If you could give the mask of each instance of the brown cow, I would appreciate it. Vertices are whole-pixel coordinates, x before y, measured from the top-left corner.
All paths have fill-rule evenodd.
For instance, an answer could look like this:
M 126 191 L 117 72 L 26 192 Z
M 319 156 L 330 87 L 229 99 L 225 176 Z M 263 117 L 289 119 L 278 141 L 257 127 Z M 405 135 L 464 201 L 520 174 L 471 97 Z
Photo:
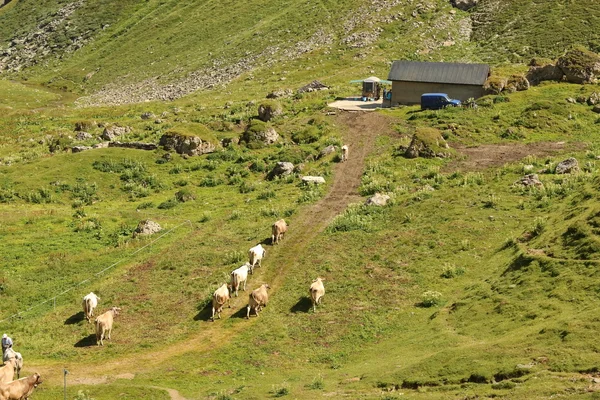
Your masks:
M 212 302 L 212 314 L 211 321 L 215 322 L 214 321 L 215 312 L 219 318 L 221 320 L 221 312 L 225 303 L 228 303 L 230 309 L 231 308 L 230 301 L 230 293 L 229 286 L 225 283 L 215 291 L 213 295 Z
M 325 293 L 325 289 L 322 281 L 326 279 L 318 277 L 314 280 L 310 286 L 309 290 L 309 294 L 311 298 L 314 313 L 316 311 L 316 305 L 320 304 Z
M 118 315 L 121 308 L 113 307 L 109 310 L 99 316 L 95 320 L 97 345 L 103 345 L 103 341 L 106 332 L 108 333 L 107 338 L 109 341 L 111 338 L 111 332 L 112 330 L 114 317 Z
M 37 373 L 35 373 L 29 377 L 25 377 L 6 384 L 0 384 L 0 400 L 27 400 L 33 391 L 38 385 L 42 383 L 41 376 Z
M 249 295 L 249 302 L 247 308 L 247 319 L 249 319 L 251 309 L 254 309 L 255 313 L 258 318 L 259 315 L 258 311 L 262 310 L 262 307 L 267 305 L 268 301 L 268 294 L 267 290 L 271 287 L 267 284 L 263 284 L 258 288 L 252 291 Z
M 17 358 L 13 357 L 9 359 L 8 359 L 0 369 L 0 383 L 8 383 L 13 381 L 15 373 L 16 363 L 16 359 Z
M 277 221 L 272 225 L 272 239 L 271 243 L 274 244 L 278 244 L 278 243 L 284 236 L 287 230 L 287 224 L 284 219 L 281 219 Z

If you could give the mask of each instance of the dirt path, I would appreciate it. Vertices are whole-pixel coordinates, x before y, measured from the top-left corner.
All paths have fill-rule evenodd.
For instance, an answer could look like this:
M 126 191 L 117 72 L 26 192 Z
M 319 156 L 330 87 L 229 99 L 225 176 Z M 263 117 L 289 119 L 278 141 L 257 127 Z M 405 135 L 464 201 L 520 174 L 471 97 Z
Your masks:
M 272 247 L 269 252 L 269 265 L 281 266 L 276 270 L 258 273 L 268 275 L 261 278 L 271 278 L 271 296 L 275 295 L 285 278 L 285 271 L 295 266 L 294 260 L 298 258 L 315 237 L 324 230 L 333 218 L 344 210 L 348 204 L 362 200 L 357 191 L 360 184 L 366 157 L 373 148 L 376 136 L 393 132 L 390 119 L 378 113 L 368 112 L 343 112 L 334 117 L 337 125 L 342 127 L 344 140 L 349 147 L 349 157 L 347 162 L 335 164 L 333 173 L 334 181 L 327 195 L 311 207 L 306 208 L 294 219 L 282 244 Z M 169 359 L 191 351 L 213 351 L 229 342 L 224 337 L 230 340 L 256 320 L 252 319 L 246 324 L 236 324 L 226 327 L 218 323 L 204 323 L 201 328 L 188 339 L 170 346 L 168 352 L 161 349 L 142 354 L 124 354 L 121 358 L 93 365 L 69 363 L 69 372 L 75 383 L 86 384 L 98 384 L 107 383 L 125 374 L 145 372 L 154 370 Z M 61 382 L 64 363 L 28 366 L 38 371 L 47 381 Z M 187 400 L 174 389 L 157 387 L 168 392 L 172 400 Z M 243 296 L 232 301 L 233 310 L 245 306 Z M 113 378 L 106 378 L 106 371 L 111 371 Z M 222 317 L 227 318 L 226 311 Z

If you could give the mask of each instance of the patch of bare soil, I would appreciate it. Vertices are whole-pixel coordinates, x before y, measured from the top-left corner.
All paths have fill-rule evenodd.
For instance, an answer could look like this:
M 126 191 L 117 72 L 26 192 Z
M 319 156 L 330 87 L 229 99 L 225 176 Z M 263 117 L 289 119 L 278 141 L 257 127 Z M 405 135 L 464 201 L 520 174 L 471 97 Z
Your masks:
M 480 171 L 492 167 L 500 167 L 507 163 L 518 161 L 529 155 L 533 155 L 539 157 L 554 155 L 571 151 L 580 151 L 587 146 L 583 143 L 557 142 L 537 142 L 539 143 L 494 145 L 480 145 L 476 147 L 471 147 L 455 144 L 450 144 L 458 153 L 464 156 L 464 158 L 453 161 L 444 168 L 445 172 L 458 170 L 461 171 Z
M 299 267 L 296 260 L 300 259 L 310 242 L 325 229 L 334 217 L 343 211 L 352 202 L 363 201 L 358 191 L 367 156 L 372 150 L 377 136 L 395 133 L 392 128 L 393 120 L 379 113 L 367 112 L 343 112 L 333 117 L 337 124 L 343 126 L 344 141 L 349 147 L 348 161 L 334 165 L 333 182 L 327 195 L 315 204 L 302 210 L 293 220 L 281 245 L 272 246 L 266 261 L 271 268 L 258 269 L 253 278 L 257 282 L 270 278 L 270 295 L 275 296 L 278 289 L 282 285 L 288 270 Z M 129 374 L 157 370 L 168 360 L 191 351 L 212 351 L 226 344 L 240 332 L 247 329 L 259 318 L 253 318 L 246 324 L 236 324 L 226 327 L 218 323 L 206 323 L 186 340 L 170 345 L 168 352 L 163 349 L 153 349 L 146 353 L 123 353 L 121 357 L 98 364 L 81 363 L 69 365 L 70 376 L 81 384 L 96 385 L 106 383 L 117 377 L 123 377 Z M 62 383 L 62 363 L 34 366 L 49 384 L 58 385 Z M 232 300 L 232 311 L 246 306 L 244 296 Z M 173 400 L 186 400 L 175 389 L 165 388 L 157 388 L 167 391 Z M 128 329 L 123 325 L 115 327 L 114 338 L 118 342 L 118 329 Z M 111 371 L 114 375 L 107 379 L 105 371 Z M 223 318 L 229 318 L 228 312 L 224 312 Z

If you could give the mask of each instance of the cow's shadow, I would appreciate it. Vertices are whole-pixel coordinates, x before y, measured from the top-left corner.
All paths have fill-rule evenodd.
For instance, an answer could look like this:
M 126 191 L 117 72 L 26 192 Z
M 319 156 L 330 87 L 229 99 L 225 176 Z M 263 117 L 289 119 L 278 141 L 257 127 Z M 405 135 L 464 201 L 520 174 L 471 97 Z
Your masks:
M 236 318 L 245 319 L 247 314 L 247 308 L 248 307 L 244 306 L 243 307 L 239 309 L 233 314 L 228 318 Z
M 64 323 L 65 325 L 69 325 L 78 323 L 84 320 L 85 318 L 84 312 L 82 311 L 79 312 L 67 318 Z
M 290 312 L 295 313 L 303 312 L 308 313 L 312 307 L 312 303 L 310 298 L 304 296 L 299 299 L 299 301 L 290 308 Z
M 198 312 L 194 318 L 194 321 L 210 321 L 210 320 L 212 313 L 212 302 L 209 301 L 204 304 L 200 303 L 197 307 Z
M 78 348 L 85 347 L 89 347 L 97 345 L 96 340 L 96 336 L 95 334 L 91 334 L 87 336 L 78 341 L 78 342 L 73 346 Z

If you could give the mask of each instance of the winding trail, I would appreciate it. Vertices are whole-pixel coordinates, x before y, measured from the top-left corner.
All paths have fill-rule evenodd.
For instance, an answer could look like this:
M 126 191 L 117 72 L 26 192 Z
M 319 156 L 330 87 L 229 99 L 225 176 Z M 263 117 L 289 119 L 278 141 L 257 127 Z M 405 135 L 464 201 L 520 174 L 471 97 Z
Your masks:
M 278 289 L 282 286 L 287 270 L 296 266 L 295 262 L 315 237 L 325 229 L 334 217 L 341 213 L 351 202 L 363 201 L 357 190 L 360 184 L 366 158 L 373 148 L 377 136 L 392 133 L 392 120 L 384 115 L 372 112 L 343 112 L 334 117 L 338 127 L 343 128 L 344 141 L 349 147 L 349 159 L 345 162 L 336 164 L 333 169 L 333 183 L 327 195 L 315 204 L 302 210 L 293 220 L 285 239 L 280 245 L 270 247 L 269 264 L 279 266 L 276 270 L 266 272 L 260 271 L 259 279 L 270 279 L 271 296 L 275 296 Z M 207 323 L 187 339 L 169 346 L 169 352 L 160 349 L 141 354 L 125 354 L 120 358 L 98 364 L 72 363 L 68 367 L 73 383 L 93 385 L 109 383 L 124 376 L 152 371 L 168 360 L 191 351 L 213 351 L 221 347 L 256 320 L 252 318 L 248 323 L 225 326 L 217 323 Z M 47 381 L 62 382 L 62 370 L 64 363 L 52 363 L 28 366 L 39 372 Z M 172 400 L 187 400 L 177 390 L 163 387 L 153 387 L 168 392 Z M 233 309 L 244 307 L 244 296 L 232 300 Z M 105 375 L 110 371 L 111 377 Z

